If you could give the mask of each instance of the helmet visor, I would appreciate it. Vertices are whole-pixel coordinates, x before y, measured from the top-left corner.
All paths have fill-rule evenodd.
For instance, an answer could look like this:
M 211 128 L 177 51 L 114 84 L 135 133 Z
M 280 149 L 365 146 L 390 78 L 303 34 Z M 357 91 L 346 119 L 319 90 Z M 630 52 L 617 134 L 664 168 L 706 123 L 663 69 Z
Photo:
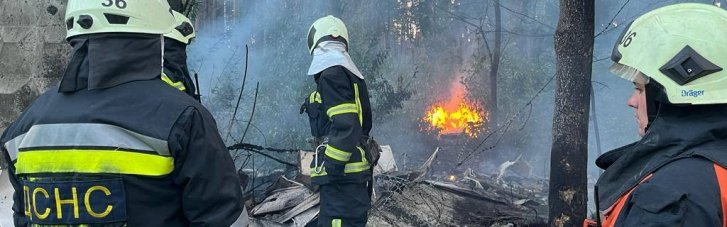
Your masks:
M 634 83 L 641 84 L 645 85 L 649 83 L 649 77 L 644 74 L 638 70 L 632 67 L 618 63 L 614 63 L 609 69 L 610 72 L 620 77 L 630 81 Z

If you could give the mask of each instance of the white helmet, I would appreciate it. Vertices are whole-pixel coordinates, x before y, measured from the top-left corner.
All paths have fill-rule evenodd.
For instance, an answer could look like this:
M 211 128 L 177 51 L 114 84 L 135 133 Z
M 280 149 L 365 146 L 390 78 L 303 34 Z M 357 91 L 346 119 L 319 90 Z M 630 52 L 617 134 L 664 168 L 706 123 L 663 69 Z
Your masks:
M 340 41 L 344 43 L 348 50 L 349 41 L 349 37 L 347 29 L 345 25 L 342 20 L 338 18 L 331 15 L 329 15 L 318 19 L 313 23 L 309 29 L 307 37 L 308 37 L 307 44 L 308 42 L 309 53 L 312 55 L 315 48 L 318 44 L 324 41 Z
M 67 32 L 66 38 L 87 34 L 104 33 L 133 33 L 156 34 L 168 34 L 175 26 L 175 19 L 167 0 L 69 0 L 67 5 L 65 17 Z
M 175 19 L 175 24 L 176 26 L 171 32 L 164 35 L 166 37 L 176 40 L 185 44 L 189 44 L 196 36 L 196 32 L 193 25 L 192 26 L 191 20 L 181 13 L 174 11 L 173 12 Z

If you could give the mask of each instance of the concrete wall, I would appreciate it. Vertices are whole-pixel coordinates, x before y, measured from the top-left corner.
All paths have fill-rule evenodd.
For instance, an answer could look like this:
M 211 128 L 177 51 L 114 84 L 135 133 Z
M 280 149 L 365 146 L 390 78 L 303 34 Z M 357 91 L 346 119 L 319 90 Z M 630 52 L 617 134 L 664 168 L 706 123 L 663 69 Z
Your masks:
M 0 132 L 4 131 L 8 124 L 14 120 L 35 98 L 51 86 L 55 85 L 62 75 L 66 65 L 69 48 L 64 39 L 65 33 L 65 27 L 63 22 L 66 0 L 0 0 Z

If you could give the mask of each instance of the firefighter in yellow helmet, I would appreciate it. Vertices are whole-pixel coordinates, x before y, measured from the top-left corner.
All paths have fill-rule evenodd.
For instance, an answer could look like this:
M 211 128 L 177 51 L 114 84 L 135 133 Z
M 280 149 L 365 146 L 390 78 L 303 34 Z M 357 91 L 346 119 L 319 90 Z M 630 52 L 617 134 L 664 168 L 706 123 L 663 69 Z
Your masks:
M 663 7 L 644 14 L 625 27 L 613 50 L 611 71 L 633 83 L 636 87 L 627 104 L 636 110 L 640 140 L 634 143 L 604 154 L 596 160 L 596 164 L 606 170 L 597 182 L 597 206 L 602 226 L 727 226 L 727 135 L 727 65 L 727 44 L 720 41 L 719 37 L 727 37 L 727 10 L 707 4 L 685 3 Z M 596 226 L 595 220 L 587 220 L 585 225 Z
M 0 149 L 6 160 L 10 160 L 9 179 L 15 190 L 13 208 L 15 226 L 224 226 L 237 225 L 244 220 L 241 191 L 233 162 L 216 128 L 216 124 L 210 113 L 191 97 L 170 86 L 161 80 L 165 35 L 178 25 L 166 0 L 68 0 L 65 18 L 68 40 L 72 48 L 70 61 L 58 86 L 44 93 L 14 122 L 0 135 Z
M 331 124 L 311 122 L 312 132 L 326 137 L 325 142 L 318 147 L 316 157 L 311 164 L 312 183 L 320 186 L 320 211 L 317 226 L 365 226 L 371 202 L 369 188 L 371 181 L 371 159 L 365 144 L 372 127 L 372 116 L 367 87 L 363 76 L 349 56 L 348 52 L 350 45 L 349 35 L 345 25 L 340 19 L 332 16 L 326 16 L 315 21 L 308 31 L 308 49 L 313 58 L 307 74 L 313 77 L 317 85 L 317 89 L 308 99 L 307 103 L 313 104 L 306 111 L 310 114 L 314 112 L 320 113 L 320 119 Z
M 196 90 L 195 85 L 189 72 L 187 64 L 187 55 L 186 51 L 188 46 L 196 36 L 196 32 L 189 18 L 187 18 L 184 14 L 174 11 L 173 11 L 176 26 L 172 29 L 170 33 L 165 34 L 164 70 L 161 76 L 162 80 L 172 86 L 186 93 L 199 101 L 200 97 Z

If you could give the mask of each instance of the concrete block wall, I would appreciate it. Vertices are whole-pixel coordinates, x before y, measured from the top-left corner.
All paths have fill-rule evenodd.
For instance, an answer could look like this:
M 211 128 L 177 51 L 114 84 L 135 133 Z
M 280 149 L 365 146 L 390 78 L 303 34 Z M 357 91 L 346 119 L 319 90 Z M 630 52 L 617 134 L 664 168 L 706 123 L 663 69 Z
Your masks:
M 62 75 L 65 68 L 69 46 L 65 41 L 65 28 L 63 20 L 67 0 L 0 0 L 0 132 L 4 131 L 8 124 L 14 120 L 38 95 L 55 85 Z

